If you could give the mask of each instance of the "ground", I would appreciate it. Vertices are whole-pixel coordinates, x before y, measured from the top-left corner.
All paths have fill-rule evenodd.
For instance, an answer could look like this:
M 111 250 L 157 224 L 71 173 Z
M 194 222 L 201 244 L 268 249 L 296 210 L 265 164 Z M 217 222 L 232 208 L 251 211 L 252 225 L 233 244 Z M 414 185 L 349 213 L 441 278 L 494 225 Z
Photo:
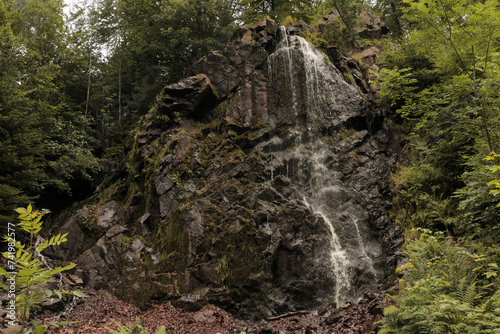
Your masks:
M 248 322 L 236 318 L 225 311 L 212 305 L 208 305 L 196 312 L 187 312 L 169 305 L 156 305 L 145 311 L 141 311 L 133 305 L 122 301 L 106 292 L 101 290 L 84 289 L 86 297 L 77 300 L 71 309 L 57 315 L 47 313 L 38 315 L 43 322 L 54 321 L 79 321 L 79 323 L 67 326 L 63 328 L 50 327 L 48 334 L 74 334 L 78 333 L 109 334 L 109 329 L 118 329 L 117 323 L 128 325 L 132 324 L 137 316 L 142 320 L 142 325 L 154 333 L 157 327 L 164 325 L 168 334 L 214 334 L 218 333 L 225 334 L 275 333 L 280 334 L 330 333 L 369 334 L 375 327 L 374 322 L 381 318 L 377 299 L 367 303 L 344 308 L 334 312 L 328 311 L 325 316 L 319 316 L 312 314 L 289 314 L 264 321 Z

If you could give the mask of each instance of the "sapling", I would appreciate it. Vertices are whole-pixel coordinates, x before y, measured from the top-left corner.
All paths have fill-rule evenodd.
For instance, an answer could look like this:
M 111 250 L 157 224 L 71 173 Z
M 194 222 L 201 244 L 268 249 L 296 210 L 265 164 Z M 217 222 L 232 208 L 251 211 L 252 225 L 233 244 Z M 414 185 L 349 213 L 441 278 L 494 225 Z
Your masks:
M 67 241 L 66 237 L 68 233 L 53 236 L 38 246 L 35 245 L 36 238 L 42 228 L 42 217 L 49 211 L 45 210 L 33 210 L 31 204 L 26 208 L 18 208 L 14 210 L 18 213 L 19 223 L 16 225 L 29 234 L 29 245 L 24 245 L 17 241 L 15 235 L 15 230 L 9 226 L 8 233 L 4 238 L 8 246 L 8 251 L 1 254 L 8 260 L 7 269 L 0 267 L 0 276 L 6 277 L 8 283 L 0 282 L 0 287 L 9 292 L 13 299 L 11 303 L 15 305 L 15 313 L 22 328 L 20 332 L 24 334 L 31 333 L 40 334 L 45 333 L 48 325 L 32 321 L 33 329 L 27 329 L 31 309 L 39 308 L 46 299 L 54 294 L 61 298 L 63 293 L 83 297 L 83 293 L 79 290 L 69 291 L 50 290 L 43 285 L 50 281 L 53 276 L 76 267 L 74 263 L 66 266 L 53 269 L 43 266 L 40 253 L 45 249 L 51 246 L 57 246 Z M 53 322 L 49 325 L 62 326 L 73 322 Z

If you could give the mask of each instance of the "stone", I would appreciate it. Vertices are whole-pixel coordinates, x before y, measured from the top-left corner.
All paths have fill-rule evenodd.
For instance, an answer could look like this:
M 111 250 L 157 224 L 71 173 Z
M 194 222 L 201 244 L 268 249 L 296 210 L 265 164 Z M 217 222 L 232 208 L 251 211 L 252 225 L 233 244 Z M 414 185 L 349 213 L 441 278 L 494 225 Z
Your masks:
M 213 91 L 210 80 L 205 74 L 200 74 L 188 78 L 178 83 L 167 86 L 163 89 L 158 105 L 158 112 L 167 116 L 173 121 L 176 117 L 193 118 L 198 119 L 204 116 L 204 113 L 208 111 L 214 107 L 218 98 Z
M 7 325 L 7 327 L 3 329 L 2 330 L 2 334 L 16 334 L 22 330 L 22 326 L 18 324 L 14 325 L 16 326 Z
M 113 201 L 111 201 L 102 206 L 99 207 L 97 213 L 97 225 L 102 228 L 107 228 L 112 225 L 111 224 L 114 218 L 116 212 L 115 207 L 117 206 L 117 202 Z
M 389 30 L 385 23 L 380 21 L 380 17 L 371 14 L 365 11 L 360 14 L 360 18 L 365 22 L 365 27 L 360 30 L 358 34 L 361 38 L 370 39 L 378 39 L 382 37 L 382 35 L 388 34 Z
M 54 297 L 48 297 L 39 305 L 43 308 L 53 312 L 58 312 L 63 310 L 64 308 L 64 303 L 61 299 Z
M 83 281 L 79 276 L 75 275 L 69 275 L 69 279 L 75 284 L 73 285 L 83 285 L 84 282 Z
M 162 175 L 157 179 L 155 181 L 155 188 L 158 195 L 160 196 L 164 194 L 175 186 L 175 183 L 171 174 L 166 174 L 168 175 Z
M 111 238 L 126 231 L 128 229 L 126 226 L 120 225 L 116 225 L 112 227 L 105 233 L 106 238 Z
M 166 218 L 170 216 L 174 213 L 177 203 L 175 199 L 175 195 L 173 192 L 169 192 L 159 197 L 159 205 L 160 215 L 164 218 Z
M 97 228 L 96 207 L 92 205 L 88 205 L 73 213 L 73 215 L 62 223 L 60 229 L 60 233 L 63 234 L 68 233 L 66 238 L 68 241 L 60 244 L 58 247 L 49 247 L 43 251 L 44 255 L 57 259 L 68 260 L 77 254 L 81 254 L 97 242 L 103 231 Z

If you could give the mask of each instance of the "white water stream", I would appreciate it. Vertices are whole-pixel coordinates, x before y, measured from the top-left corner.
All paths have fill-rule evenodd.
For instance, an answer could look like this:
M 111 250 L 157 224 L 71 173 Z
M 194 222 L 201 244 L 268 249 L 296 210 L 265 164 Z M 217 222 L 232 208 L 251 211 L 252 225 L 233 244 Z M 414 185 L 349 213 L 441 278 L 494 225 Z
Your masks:
M 357 90 L 348 88 L 337 69 L 328 61 L 327 57 L 300 36 L 287 36 L 285 28 L 281 27 L 280 32 L 282 37 L 275 52 L 271 54 L 268 67 L 269 81 L 276 91 L 275 108 L 286 108 L 286 113 L 294 116 L 286 121 L 291 127 L 271 139 L 266 147 L 270 155 L 270 163 L 268 168 L 272 178 L 282 175 L 289 179 L 301 192 L 299 199 L 317 218 L 324 221 L 328 234 L 329 260 L 334 283 L 333 297 L 337 307 L 360 298 L 352 283 L 357 275 L 368 275 L 374 282 L 378 276 L 373 265 L 377 250 L 372 250 L 367 245 L 366 211 L 357 202 L 355 192 L 343 184 L 343 175 L 338 171 L 337 158 L 332 149 L 322 137 L 321 130 L 330 126 L 340 124 L 348 117 L 345 113 L 348 104 L 355 105 L 361 98 Z M 339 85 L 344 85 L 342 91 L 349 96 L 339 95 Z

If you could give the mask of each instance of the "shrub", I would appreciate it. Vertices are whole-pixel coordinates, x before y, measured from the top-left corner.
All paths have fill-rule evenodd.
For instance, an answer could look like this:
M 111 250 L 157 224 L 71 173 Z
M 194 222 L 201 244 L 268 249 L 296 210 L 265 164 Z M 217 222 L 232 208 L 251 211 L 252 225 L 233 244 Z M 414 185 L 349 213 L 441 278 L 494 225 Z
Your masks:
M 428 230 L 419 229 L 420 237 L 409 242 L 406 251 L 408 262 L 396 269 L 399 276 L 400 294 L 394 298 L 399 305 L 384 309 L 385 320 L 380 334 L 410 333 L 500 333 L 500 298 L 498 272 L 499 251 L 495 245 L 488 247 L 478 243 L 471 249 L 459 245 L 451 238 L 445 236 L 442 232 L 433 233 Z
M 6 277 L 7 283 L 0 282 L 0 287 L 9 292 L 10 304 L 15 305 L 17 319 L 22 326 L 21 333 L 32 333 L 31 329 L 26 329 L 31 309 L 38 308 L 49 297 L 55 294 L 62 299 L 64 294 L 72 294 L 79 297 L 83 297 L 83 293 L 79 290 L 71 291 L 49 290 L 43 284 L 49 282 L 52 276 L 75 267 L 75 263 L 66 266 L 53 269 L 43 266 L 40 254 L 43 250 L 51 246 L 55 246 L 67 241 L 66 234 L 59 234 L 48 239 L 40 245 L 35 247 L 35 239 L 42 228 L 41 218 L 48 212 L 35 210 L 30 205 L 26 208 L 19 208 L 15 210 L 19 215 L 19 227 L 29 234 L 29 245 L 23 245 L 16 240 L 15 224 L 9 223 L 7 234 L 4 238 L 8 245 L 8 251 L 1 254 L 8 260 L 8 271 L 0 267 L 0 275 Z M 49 326 L 33 321 L 34 333 L 39 334 L 44 333 Z M 49 325 L 59 326 L 69 324 L 72 322 L 54 322 Z M 11 316 L 12 325 L 16 317 Z

